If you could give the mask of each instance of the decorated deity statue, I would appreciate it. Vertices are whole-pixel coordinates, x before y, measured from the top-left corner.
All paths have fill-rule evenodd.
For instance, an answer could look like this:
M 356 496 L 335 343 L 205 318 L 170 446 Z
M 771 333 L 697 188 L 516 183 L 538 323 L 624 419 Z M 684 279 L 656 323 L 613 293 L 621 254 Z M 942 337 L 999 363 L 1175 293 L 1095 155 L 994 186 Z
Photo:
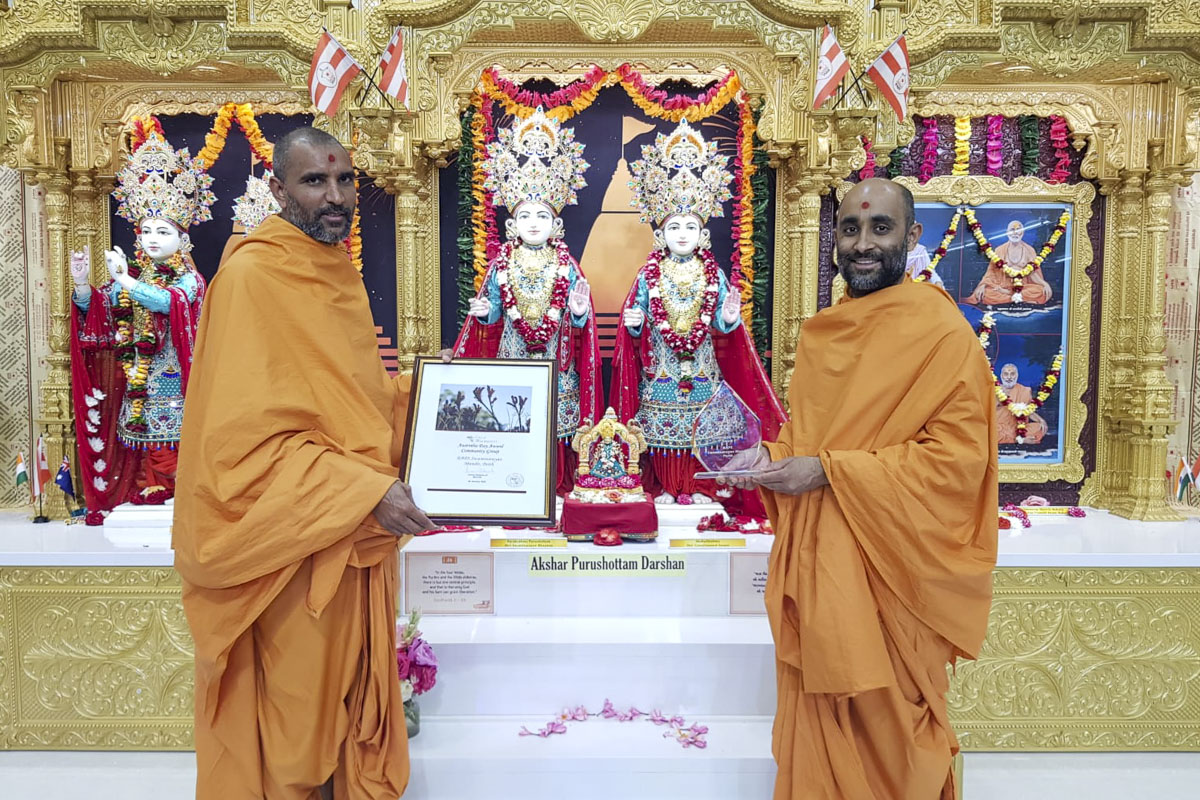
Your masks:
M 644 221 L 656 224 L 655 243 L 624 304 L 614 363 L 613 382 L 614 405 L 620 419 L 637 419 L 650 449 L 645 482 L 659 503 L 711 501 L 719 493 L 715 482 L 694 479 L 694 474 L 704 469 L 691 454 L 696 417 L 724 380 L 759 413 L 766 438 L 773 438 L 785 417 L 742 322 L 740 293 L 730 286 L 709 248 L 708 218 L 723 215 L 722 204 L 730 198 L 728 160 L 684 120 L 670 135 L 659 134 L 654 144 L 643 147 L 642 159 L 632 165 L 634 201 Z M 757 499 L 739 492 L 725 503 L 742 513 L 761 514 Z
M 247 179 L 245 192 L 234 200 L 233 209 L 234 233 L 227 241 L 222 253 L 220 264 L 224 264 L 237 242 L 245 238 L 268 217 L 279 212 L 280 207 L 270 190 L 269 182 L 274 173 L 269 169 L 260 177 L 251 174 Z
M 102 524 L 104 513 L 124 502 L 159 504 L 173 496 L 177 447 L 198 321 L 206 283 L 190 258 L 189 226 L 211 219 L 212 179 L 185 149 L 176 151 L 168 144 L 156 119 L 137 122 L 130 159 L 117 176 L 118 215 L 137 227 L 137 243 L 132 261 L 116 246 L 104 255 L 110 280 L 95 289 L 89 285 L 90 252 L 73 252 L 70 267 L 74 285 L 71 346 L 73 394 L 81 473 L 90 524 Z
M 558 447 L 557 488 L 561 495 L 571 491 L 576 458 L 569 444 L 582 420 L 598 420 L 603 412 L 601 365 L 594 316 L 587 282 L 563 240 L 562 208 L 577 201 L 576 191 L 585 185 L 583 175 L 589 165 L 581 157 L 583 145 L 575 141 L 573 133 L 539 110 L 499 132 L 498 140 L 490 145 L 484 167 L 487 188 L 512 217 L 506 221 L 507 240 L 498 256 L 489 265 L 479 295 L 470 301 L 468 315 L 453 352 L 460 357 L 556 359 L 559 365 L 557 424 Z

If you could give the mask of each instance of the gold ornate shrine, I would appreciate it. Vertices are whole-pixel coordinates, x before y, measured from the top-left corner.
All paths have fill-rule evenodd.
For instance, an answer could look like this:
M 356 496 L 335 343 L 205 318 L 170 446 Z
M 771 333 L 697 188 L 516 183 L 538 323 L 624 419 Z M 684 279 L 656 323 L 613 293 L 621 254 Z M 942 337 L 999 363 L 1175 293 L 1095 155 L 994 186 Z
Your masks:
M 768 0 L 575 0 L 563 3 L 507 0 L 365 0 L 356 9 L 349 0 L 185 0 L 119 5 L 82 0 L 0 3 L 0 165 L 17 169 L 45 199 L 46 337 L 46 373 L 0 380 L 0 391 L 16 411 L 0 416 L 0 440 L 9 451 L 27 439 L 31 419 L 46 432 L 51 464 L 73 447 L 67 347 L 70 251 L 91 244 L 96 274 L 109 236 L 108 194 L 125 145 L 121 131 L 136 114 L 214 113 L 229 99 L 252 103 L 263 112 L 310 113 L 306 84 L 309 59 L 320 28 L 325 25 L 369 68 L 399 22 L 414 30 L 406 47 L 414 110 L 388 109 L 374 96 L 357 106 L 349 94 L 337 117 L 317 122 L 356 147 L 355 163 L 396 199 L 397 345 L 402 366 L 439 347 L 439 297 L 438 170 L 460 142 L 460 115 L 483 69 L 496 64 L 515 79 L 544 78 L 563 84 L 597 64 L 606 69 L 635 62 L 650 79 L 687 78 L 701 83 L 734 68 L 762 113 L 758 129 L 777 171 L 772 342 L 774 383 L 782 390 L 790 382 L 794 344 L 804 324 L 818 309 L 822 197 L 866 159 L 859 136 L 871 134 L 878 163 L 886 166 L 892 148 L 914 138 L 914 125 L 853 98 L 840 110 L 811 111 L 814 54 L 822 25 L 832 23 L 859 70 L 904 28 L 912 61 L 912 115 L 1062 114 L 1070 124 L 1072 146 L 1083 153 L 1082 174 L 1105 199 L 1100 325 L 1086 357 L 1096 376 L 1094 439 L 1080 445 L 1094 454 L 1094 467 L 1082 483 L 1081 501 L 1140 519 L 1172 518 L 1163 482 L 1167 437 L 1174 425 L 1173 388 L 1164 375 L 1164 272 L 1172 191 L 1200 168 L 1200 12 L 1190 3 L 1116 0 L 974 0 L 879 0 L 871 12 L 865 3 Z M 22 253 L 0 247 L 0 275 L 15 275 Z M 3 276 L 0 302 L 25 289 Z M 0 331 L 16 330 L 12 312 L 0 309 Z M 61 497 L 51 493 L 51 513 L 62 516 Z M 1 182 L 10 203 L 21 187 Z

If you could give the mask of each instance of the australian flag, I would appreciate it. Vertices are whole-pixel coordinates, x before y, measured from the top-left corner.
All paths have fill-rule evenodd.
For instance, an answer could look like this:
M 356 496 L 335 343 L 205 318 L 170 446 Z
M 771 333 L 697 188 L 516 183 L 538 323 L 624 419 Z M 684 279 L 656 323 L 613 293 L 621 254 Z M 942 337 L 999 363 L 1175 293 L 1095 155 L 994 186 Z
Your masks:
M 75 497 L 69 462 L 68 458 L 64 456 L 61 466 L 54 479 L 55 484 L 67 495 L 73 498 Z

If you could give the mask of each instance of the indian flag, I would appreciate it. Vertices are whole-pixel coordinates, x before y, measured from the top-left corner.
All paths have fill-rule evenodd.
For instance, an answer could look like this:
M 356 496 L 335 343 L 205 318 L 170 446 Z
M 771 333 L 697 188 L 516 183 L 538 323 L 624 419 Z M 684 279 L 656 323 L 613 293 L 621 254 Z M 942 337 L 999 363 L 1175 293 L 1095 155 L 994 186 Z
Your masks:
M 1190 468 L 1184 459 L 1180 458 L 1179 464 L 1177 468 L 1177 501 L 1181 502 L 1185 500 L 1186 494 L 1187 486 L 1193 482 Z
M 18 452 L 15 477 L 15 485 L 18 487 L 29 482 L 29 474 L 25 462 L 23 452 Z

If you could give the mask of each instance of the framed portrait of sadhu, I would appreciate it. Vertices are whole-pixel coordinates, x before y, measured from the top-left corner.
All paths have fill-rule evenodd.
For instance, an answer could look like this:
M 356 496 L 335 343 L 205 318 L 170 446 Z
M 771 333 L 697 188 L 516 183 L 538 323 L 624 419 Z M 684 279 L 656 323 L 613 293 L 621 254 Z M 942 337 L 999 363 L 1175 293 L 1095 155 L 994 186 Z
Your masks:
M 1094 255 L 1087 233 L 1095 191 L 1091 184 L 1055 185 L 1025 176 L 1009 184 L 991 176 L 942 176 L 920 185 L 914 178 L 897 179 L 915 193 L 917 220 L 924 226 L 918 247 L 909 254 L 910 264 L 933 263 L 936 276 L 978 334 L 992 368 L 995 385 L 997 438 L 1002 482 L 1080 481 L 1084 476 L 1082 447 L 1079 442 L 1087 411 L 1082 399 L 1088 379 L 1092 291 L 1087 271 Z
M 438 358 L 418 356 L 415 361 L 400 478 L 410 485 L 415 503 L 434 521 L 443 524 L 475 524 L 553 526 L 556 514 L 555 478 L 556 470 L 557 360 L 464 358 L 446 364 Z

